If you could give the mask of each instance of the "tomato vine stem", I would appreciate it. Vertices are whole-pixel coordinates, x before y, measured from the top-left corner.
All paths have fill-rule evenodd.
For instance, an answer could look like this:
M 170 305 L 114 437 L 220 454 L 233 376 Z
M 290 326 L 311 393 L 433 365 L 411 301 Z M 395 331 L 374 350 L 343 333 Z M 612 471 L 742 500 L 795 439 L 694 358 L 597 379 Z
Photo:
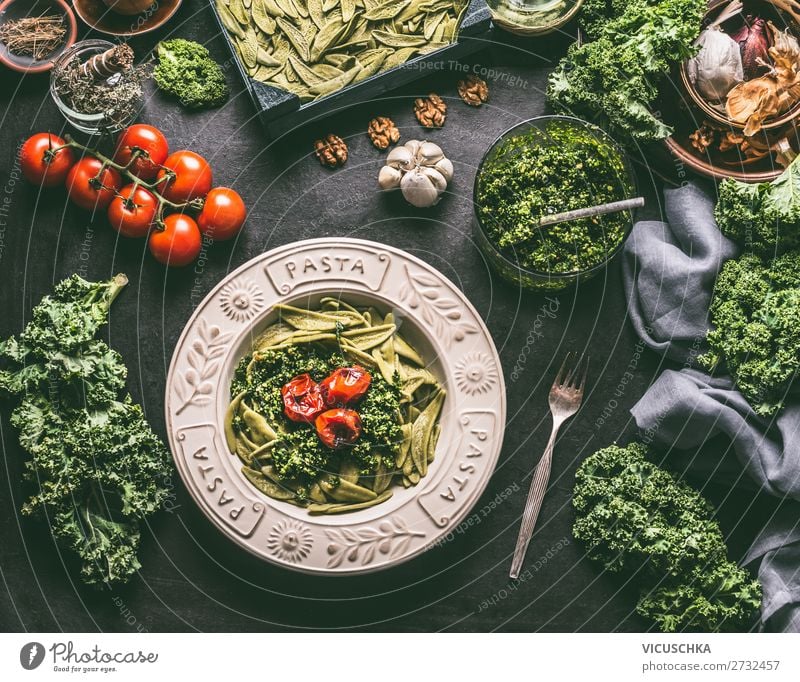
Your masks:
M 151 193 L 155 198 L 158 204 L 154 225 L 155 229 L 164 230 L 163 218 L 166 207 L 179 213 L 188 210 L 199 212 L 203 207 L 203 199 L 198 198 L 185 202 L 173 202 L 167 199 L 159 190 L 159 185 L 168 183 L 176 177 L 175 172 L 158 163 L 159 169 L 164 171 L 163 176 L 150 182 L 144 180 L 135 175 L 130 169 L 139 158 L 150 159 L 147 151 L 138 147 L 134 147 L 130 159 L 127 164 L 121 165 L 98 150 L 82 145 L 68 134 L 64 136 L 67 144 L 49 148 L 45 153 L 48 158 L 53 158 L 61 149 L 69 148 L 78 150 L 84 154 L 88 154 L 101 161 L 101 167 L 96 176 L 89 181 L 101 188 L 110 189 L 104 186 L 101 179 L 103 172 L 109 167 L 114 169 L 134 186 L 134 190 L 129 198 L 124 198 L 117 189 L 113 188 L 115 197 L 122 197 L 128 210 L 132 210 L 137 207 L 132 197 L 138 187 L 142 187 Z

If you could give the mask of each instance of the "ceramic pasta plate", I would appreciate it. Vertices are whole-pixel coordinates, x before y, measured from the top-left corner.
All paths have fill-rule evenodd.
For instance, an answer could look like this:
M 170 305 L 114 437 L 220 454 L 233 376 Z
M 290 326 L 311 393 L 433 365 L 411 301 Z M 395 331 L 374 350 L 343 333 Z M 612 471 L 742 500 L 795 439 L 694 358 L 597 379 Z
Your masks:
M 226 276 L 196 309 L 178 341 L 168 374 L 165 403 L 169 442 L 180 476 L 201 509 L 224 534 L 252 553 L 275 564 L 310 573 L 354 574 L 378 570 L 403 562 L 437 544 L 458 525 L 481 495 L 494 469 L 502 444 L 506 408 L 504 383 L 496 348 L 479 315 L 458 288 L 431 266 L 401 250 L 361 239 L 323 239 L 297 242 L 263 254 Z M 393 485 L 393 497 L 379 505 L 337 516 L 312 516 L 303 508 L 267 497 L 252 486 L 242 474 L 240 460 L 225 446 L 224 415 L 231 398 L 230 383 L 238 360 L 249 352 L 257 334 L 276 319 L 275 304 L 283 303 L 301 307 L 314 306 L 327 295 L 357 306 L 373 306 L 384 312 L 392 312 L 404 338 L 411 342 L 447 392 L 440 419 L 441 433 L 427 475 L 411 488 Z

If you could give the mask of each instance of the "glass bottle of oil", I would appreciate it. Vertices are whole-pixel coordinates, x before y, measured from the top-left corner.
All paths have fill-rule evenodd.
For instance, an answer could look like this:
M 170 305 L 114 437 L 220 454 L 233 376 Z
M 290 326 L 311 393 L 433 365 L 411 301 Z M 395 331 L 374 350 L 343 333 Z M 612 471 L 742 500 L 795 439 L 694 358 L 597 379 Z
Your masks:
M 492 12 L 495 24 L 511 32 L 526 35 L 543 34 L 552 31 L 561 26 L 574 16 L 583 0 L 487 0 L 487 4 Z

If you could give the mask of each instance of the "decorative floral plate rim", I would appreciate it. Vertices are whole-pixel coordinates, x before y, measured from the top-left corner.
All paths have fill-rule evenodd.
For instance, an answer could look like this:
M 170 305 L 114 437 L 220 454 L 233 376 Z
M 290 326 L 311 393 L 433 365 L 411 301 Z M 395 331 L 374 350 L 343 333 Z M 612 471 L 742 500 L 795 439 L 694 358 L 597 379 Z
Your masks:
M 287 244 L 256 257 L 224 277 L 195 309 L 176 344 L 166 382 L 165 411 L 169 443 L 179 475 L 199 507 L 220 531 L 243 548 L 271 563 L 308 573 L 355 574 L 376 571 L 401 563 L 442 542 L 469 512 L 487 486 L 501 451 L 506 412 L 505 386 L 498 354 L 485 324 L 463 293 L 435 268 L 405 251 L 383 244 L 352 238 L 321 238 Z M 350 514 L 311 517 L 304 509 L 268 498 L 251 487 L 239 470 L 238 459 L 225 446 L 222 421 L 230 397 L 229 384 L 236 362 L 247 352 L 254 336 L 275 316 L 271 311 L 274 304 L 309 301 L 324 295 L 338 295 L 348 301 L 391 308 L 405 329 L 448 391 L 441 418 L 442 431 L 428 475 L 415 488 L 394 487 L 395 495 L 383 504 Z

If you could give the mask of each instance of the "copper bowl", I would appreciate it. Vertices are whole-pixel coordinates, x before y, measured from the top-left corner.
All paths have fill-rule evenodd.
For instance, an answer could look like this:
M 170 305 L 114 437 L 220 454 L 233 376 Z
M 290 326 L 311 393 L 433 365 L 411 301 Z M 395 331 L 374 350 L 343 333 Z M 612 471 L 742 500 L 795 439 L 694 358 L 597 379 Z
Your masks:
M 664 141 L 667 148 L 674 157 L 697 173 L 716 180 L 733 179 L 748 183 L 755 183 L 771 181 L 778 177 L 784 171 L 783 167 L 777 166 L 771 170 L 753 171 L 737 170 L 721 167 L 688 150 L 676 141 L 673 135 Z
M 99 33 L 121 37 L 127 37 L 147 33 L 155 30 L 171 19 L 181 5 L 182 0 L 150 0 L 149 5 L 141 12 L 135 15 L 128 15 L 113 11 L 109 8 L 104 0 L 73 0 L 75 12 L 82 21 Z M 113 4 L 113 0 L 108 0 L 108 4 Z
M 732 120 L 709 104 L 696 90 L 687 73 L 687 59 L 681 63 L 679 71 L 683 87 L 693 102 L 708 118 L 737 130 L 743 130 L 746 125 Z M 800 27 L 793 18 L 768 2 L 758 1 L 754 2 L 745 2 L 745 7 L 752 6 L 763 6 L 765 18 L 778 19 L 785 27 L 793 29 L 793 33 L 798 36 Z M 796 119 L 800 113 L 800 100 L 794 106 L 778 117 L 765 120 L 761 127 L 766 130 L 772 130 L 782 127 Z M 716 18 L 723 8 L 730 3 L 730 0 L 710 0 L 702 25 L 706 27 Z

